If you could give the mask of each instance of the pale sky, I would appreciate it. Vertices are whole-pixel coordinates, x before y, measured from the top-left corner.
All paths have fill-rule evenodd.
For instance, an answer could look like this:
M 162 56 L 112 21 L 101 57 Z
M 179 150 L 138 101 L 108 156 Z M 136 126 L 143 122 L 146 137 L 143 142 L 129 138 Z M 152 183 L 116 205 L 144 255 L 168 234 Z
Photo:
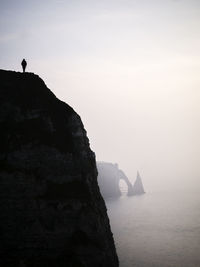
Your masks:
M 133 182 L 136 177 L 136 170 L 140 171 L 146 190 L 184 188 L 188 190 L 200 190 L 200 104 L 200 0 L 194 0 L 88 0 L 75 0 L 71 1 L 57 0 L 32 1 L 24 0 L 0 0 L 0 68 L 21 71 L 20 61 L 24 58 L 28 61 L 27 71 L 36 73 L 41 77 L 56 96 L 70 105 L 79 113 L 86 128 L 92 149 L 95 153 L 98 160 L 117 163 Z

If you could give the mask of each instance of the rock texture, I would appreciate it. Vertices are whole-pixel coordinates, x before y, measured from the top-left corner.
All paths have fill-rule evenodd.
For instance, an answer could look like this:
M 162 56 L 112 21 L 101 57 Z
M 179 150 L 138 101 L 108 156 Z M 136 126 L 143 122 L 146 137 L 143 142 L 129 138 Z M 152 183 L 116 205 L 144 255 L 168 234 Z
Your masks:
M 118 261 L 104 202 L 100 194 L 97 182 L 97 171 L 94 153 L 90 149 L 88 139 L 80 118 L 71 107 L 56 98 L 39 77 L 30 73 L 19 73 L 0 70 L 0 199 L 0 266 L 16 267 L 20 266 L 33 267 L 75 267 L 83 266 L 92 267 L 118 267 Z
M 121 192 L 119 187 L 119 183 L 120 179 L 124 180 L 127 185 L 128 189 L 127 195 L 132 195 L 133 188 L 132 185 L 127 177 L 123 171 L 118 168 L 118 164 L 116 164 L 105 162 L 97 162 L 98 174 L 98 182 L 101 192 L 101 193 L 104 198 L 104 199 L 111 198 L 117 198 L 121 196 Z

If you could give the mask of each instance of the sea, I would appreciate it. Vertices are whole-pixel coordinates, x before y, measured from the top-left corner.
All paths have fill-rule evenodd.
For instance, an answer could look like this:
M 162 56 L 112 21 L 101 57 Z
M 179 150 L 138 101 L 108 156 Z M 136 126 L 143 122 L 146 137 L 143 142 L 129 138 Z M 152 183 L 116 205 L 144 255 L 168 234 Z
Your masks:
M 120 263 L 120 267 L 200 267 L 200 193 L 174 192 L 146 192 L 145 194 L 137 196 L 127 197 L 125 193 L 117 200 L 111 199 L 106 201 L 107 210 L 111 226 Z

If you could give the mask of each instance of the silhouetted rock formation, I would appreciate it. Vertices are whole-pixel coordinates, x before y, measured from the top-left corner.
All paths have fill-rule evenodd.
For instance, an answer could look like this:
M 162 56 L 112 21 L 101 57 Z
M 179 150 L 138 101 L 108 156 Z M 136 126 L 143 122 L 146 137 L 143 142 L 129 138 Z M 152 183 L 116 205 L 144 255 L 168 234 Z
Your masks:
M 143 194 L 145 193 L 141 178 L 139 172 L 137 172 L 137 177 L 135 182 L 133 186 L 132 195 L 138 195 Z
M 126 182 L 128 189 L 128 193 L 126 194 L 130 195 L 132 191 L 132 186 L 129 180 L 123 171 L 118 168 L 118 164 L 114 164 L 105 162 L 97 162 L 98 174 L 98 182 L 100 189 L 101 192 L 105 200 L 106 199 L 110 197 L 119 197 L 121 196 L 121 192 L 119 187 L 119 183 L 120 179 L 124 180 Z
M 106 199 L 110 197 L 119 197 L 121 196 L 121 192 L 119 186 L 119 179 L 120 181 L 119 175 L 119 171 L 118 166 L 119 165 L 110 163 L 102 162 L 97 162 L 98 176 L 98 182 L 101 193 L 105 200 Z
M 80 118 L 71 107 L 56 98 L 39 77 L 30 73 L 19 73 L 0 70 L 0 172 L 0 266 L 16 267 L 20 266 L 33 267 L 84 267 L 105 267 L 118 266 L 118 261 L 104 201 L 101 197 L 97 183 L 97 171 L 94 153 L 90 149 L 88 139 Z

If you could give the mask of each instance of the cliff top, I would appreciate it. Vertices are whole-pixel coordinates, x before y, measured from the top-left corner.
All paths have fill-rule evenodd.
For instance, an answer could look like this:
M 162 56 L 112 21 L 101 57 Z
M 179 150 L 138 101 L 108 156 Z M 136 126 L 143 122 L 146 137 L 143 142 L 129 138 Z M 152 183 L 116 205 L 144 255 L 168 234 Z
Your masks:
M 1 80 L 0 94 L 1 100 L 7 98 L 11 101 L 16 103 L 20 103 L 21 107 L 26 109 L 35 108 L 46 108 L 50 107 L 52 108 L 51 104 L 52 104 L 58 101 L 63 104 L 63 108 L 67 109 L 69 113 L 74 111 L 71 107 L 65 103 L 57 99 L 55 95 L 49 90 L 42 79 L 37 75 L 33 73 L 27 73 L 29 72 L 24 73 L 12 71 L 0 70 L 0 82 Z M 27 99 L 29 100 L 27 103 Z
M 34 139 L 34 143 L 39 142 L 45 145 L 53 144 L 58 149 L 64 151 L 71 151 L 75 152 L 77 145 L 72 140 L 72 133 L 78 129 L 71 129 L 70 126 L 74 117 L 80 118 L 78 115 L 70 106 L 56 98 L 56 97 L 47 87 L 41 78 L 33 73 L 24 73 L 4 70 L 0 70 L 0 79 L 1 83 L 0 90 L 0 115 L 1 129 L 3 129 L 0 134 L 0 140 L 5 139 L 2 135 L 6 134 L 7 131 L 15 133 L 15 136 L 24 136 L 24 144 L 29 143 Z M 87 134 L 80 119 L 79 122 L 81 124 L 76 126 L 81 129 L 83 135 Z M 4 149 L 7 149 L 5 144 L 1 144 L 1 140 L 0 143 Z M 13 146 L 17 146 L 17 142 L 13 142 Z M 59 135 L 59 139 L 55 137 Z

